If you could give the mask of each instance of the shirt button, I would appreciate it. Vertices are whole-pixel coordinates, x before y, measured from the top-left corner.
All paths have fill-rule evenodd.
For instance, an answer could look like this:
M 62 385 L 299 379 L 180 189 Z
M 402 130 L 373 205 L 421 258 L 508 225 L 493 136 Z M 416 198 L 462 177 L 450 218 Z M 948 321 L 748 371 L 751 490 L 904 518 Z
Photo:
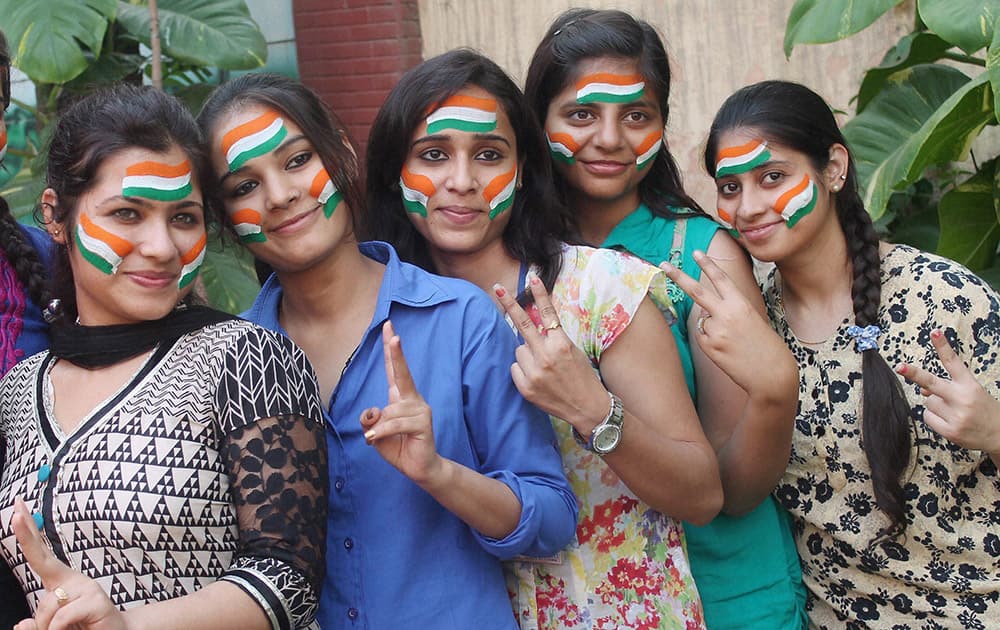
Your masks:
M 39 469 L 37 473 L 37 478 L 39 482 L 43 483 L 48 480 L 51 472 L 51 467 L 47 464 L 43 464 Z
M 354 544 L 352 539 L 350 538 L 346 538 L 343 543 L 345 548 L 349 550 L 353 548 Z
M 347 614 L 348 617 L 353 620 L 355 619 L 359 616 L 359 612 L 355 607 L 354 609 L 353 607 L 348 609 Z
M 335 481 L 334 486 L 335 490 L 340 491 L 342 491 L 345 485 L 345 481 L 342 477 L 338 477 Z
M 43 515 L 39 512 L 35 512 L 31 515 L 36 525 L 38 530 L 42 530 L 44 526 L 44 519 Z

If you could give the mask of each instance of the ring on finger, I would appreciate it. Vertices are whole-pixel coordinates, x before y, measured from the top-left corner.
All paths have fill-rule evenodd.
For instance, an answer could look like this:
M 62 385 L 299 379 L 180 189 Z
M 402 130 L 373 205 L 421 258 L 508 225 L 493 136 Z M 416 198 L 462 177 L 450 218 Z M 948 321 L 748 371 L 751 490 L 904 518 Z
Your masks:
M 703 335 L 707 335 L 704 329 L 704 321 L 711 317 L 711 313 L 706 313 L 698 317 L 696 324 L 696 327 L 698 332 Z
M 61 587 L 57 587 L 52 591 L 60 607 L 69 601 L 70 597 L 66 590 L 60 586 Z
M 551 331 L 561 328 L 561 323 L 557 320 L 545 325 L 539 326 L 539 330 L 542 334 L 546 334 Z

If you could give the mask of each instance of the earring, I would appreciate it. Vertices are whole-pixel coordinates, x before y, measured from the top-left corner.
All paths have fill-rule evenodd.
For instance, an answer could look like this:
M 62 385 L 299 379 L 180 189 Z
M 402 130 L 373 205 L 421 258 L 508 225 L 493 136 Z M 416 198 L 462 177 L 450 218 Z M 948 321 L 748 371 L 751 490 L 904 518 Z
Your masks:
M 842 180 L 846 180 L 846 175 L 844 174 L 842 174 L 838 177 Z
M 42 312 L 42 317 L 47 323 L 51 324 L 61 317 L 63 314 L 61 299 L 55 298 L 50 300 Z
M 520 190 L 522 187 L 522 183 L 521 181 L 517 181 L 516 186 L 515 185 L 516 190 Z

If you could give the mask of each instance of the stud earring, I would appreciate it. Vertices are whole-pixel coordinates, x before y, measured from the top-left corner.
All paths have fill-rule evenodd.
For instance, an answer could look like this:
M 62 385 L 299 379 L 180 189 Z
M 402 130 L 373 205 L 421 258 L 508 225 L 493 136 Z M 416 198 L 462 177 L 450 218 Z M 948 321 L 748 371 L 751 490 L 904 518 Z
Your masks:
M 846 180 L 846 175 L 844 174 L 842 174 L 838 177 L 842 180 Z

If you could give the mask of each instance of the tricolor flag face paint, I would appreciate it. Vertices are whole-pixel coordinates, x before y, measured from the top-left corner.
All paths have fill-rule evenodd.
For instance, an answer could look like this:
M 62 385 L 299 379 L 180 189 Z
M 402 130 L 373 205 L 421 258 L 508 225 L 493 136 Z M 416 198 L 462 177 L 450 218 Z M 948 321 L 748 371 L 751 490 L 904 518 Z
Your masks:
M 767 142 L 754 140 L 746 144 L 725 148 L 719 151 L 717 158 L 715 178 L 720 178 L 725 176 L 745 173 L 750 171 L 771 159 L 771 155 L 767 148 Z
M 238 170 L 249 160 L 265 154 L 271 151 L 281 143 L 287 135 L 287 129 L 284 125 L 284 121 L 276 111 L 270 111 L 227 132 L 222 139 L 222 150 L 225 155 L 230 172 Z
M 189 285 L 197 276 L 201 265 L 204 260 L 207 240 L 207 235 L 204 233 L 194 247 L 182 256 L 181 261 L 183 265 L 178 283 L 178 288 L 182 289 Z
M 482 98 L 459 94 L 455 94 L 438 104 L 434 110 L 429 113 L 426 121 L 428 135 L 432 135 L 447 129 L 453 129 L 473 133 L 487 133 L 495 130 L 497 125 L 497 103 L 495 99 L 489 98 Z
M 134 248 L 134 244 L 94 224 L 86 213 L 81 212 L 76 230 L 76 241 L 82 257 L 102 272 L 109 275 L 115 274 L 122 261 Z
M 662 131 L 656 131 L 649 134 L 635 150 L 637 154 L 636 163 L 638 170 L 641 170 L 654 161 L 657 154 L 662 146 Z
M 125 176 L 122 182 L 122 196 L 127 197 L 140 197 L 160 201 L 178 201 L 190 195 L 192 191 L 190 163 L 186 160 L 174 166 L 152 161 L 141 162 L 127 167 Z
M 567 164 L 573 164 L 575 161 L 575 155 L 580 147 L 578 142 L 568 133 L 550 133 L 546 132 L 546 137 L 550 151 L 551 156 L 558 161 Z
M 6 155 L 7 149 L 8 137 L 6 128 L 5 126 L 0 132 L 0 162 L 1 164 Z
M 775 204 L 774 211 L 780 214 L 787 224 L 788 228 L 792 228 L 798 221 L 811 212 L 815 207 L 818 196 L 816 187 L 807 174 L 796 186 L 781 195 Z
M 324 214 L 326 218 L 330 218 L 337 206 L 343 200 L 343 195 L 335 187 L 329 175 L 325 169 L 321 169 L 316 175 L 313 180 L 310 187 L 310 195 L 318 200 L 319 203 L 323 205 Z
M 508 173 L 498 176 L 491 181 L 483 191 L 483 197 L 488 203 L 490 208 L 489 217 L 492 220 L 501 213 L 510 208 L 513 202 L 516 188 L 517 172 L 517 168 L 515 165 Z
M 268 239 L 262 231 L 261 222 L 262 218 L 259 212 L 249 208 L 244 208 L 233 213 L 230 218 L 241 241 L 245 243 L 259 243 L 264 242 Z
M 404 207 L 409 212 L 414 213 L 427 218 L 427 205 L 429 198 L 435 194 L 436 190 L 432 182 L 428 177 L 413 173 L 404 167 L 401 172 L 400 183 Z
M 582 77 L 576 84 L 576 99 L 579 104 L 583 104 L 595 102 L 618 103 L 629 103 L 640 99 L 644 92 L 644 81 L 642 76 L 638 74 L 630 75 L 621 75 L 609 73 L 597 73 Z
M 719 221 L 727 230 L 732 237 L 737 239 L 741 236 L 735 227 L 733 217 L 728 212 L 721 208 L 717 208 L 717 212 Z

